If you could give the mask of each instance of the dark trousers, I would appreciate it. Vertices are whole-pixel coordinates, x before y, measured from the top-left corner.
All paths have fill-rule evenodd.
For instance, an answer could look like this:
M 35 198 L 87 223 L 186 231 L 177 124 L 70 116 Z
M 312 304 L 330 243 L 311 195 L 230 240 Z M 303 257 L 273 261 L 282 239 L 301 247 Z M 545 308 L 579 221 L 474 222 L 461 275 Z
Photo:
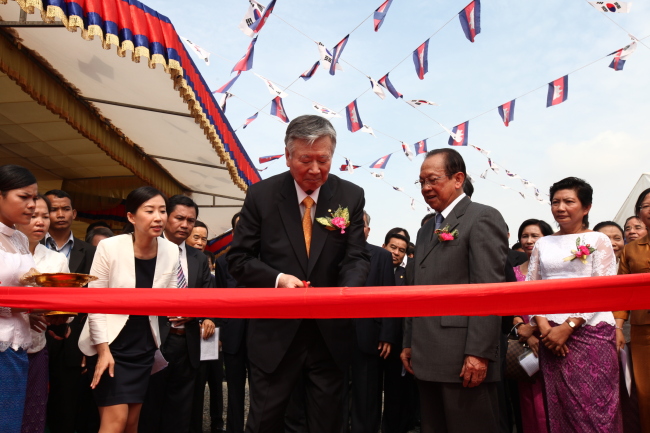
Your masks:
M 63 350 L 56 350 L 58 345 L 48 346 L 50 359 L 49 362 L 49 378 L 50 389 L 47 406 L 47 425 L 52 433 L 75 433 L 77 408 L 79 402 L 80 382 L 82 381 L 81 366 L 70 367 L 65 362 Z M 52 346 L 54 350 L 50 349 Z
M 139 433 L 154 433 L 158 432 L 181 433 L 189 433 L 195 382 L 198 369 L 192 367 L 189 357 L 185 335 L 169 334 L 162 346 L 163 355 L 169 364 L 165 369 L 151 376 L 140 418 L 138 429 Z
M 205 361 L 201 361 L 194 389 L 194 395 L 191 419 L 191 427 L 190 431 L 193 433 L 202 433 L 203 423 L 203 416 L 205 385 L 208 384 L 210 396 L 210 428 L 213 433 L 222 430 L 224 426 L 223 417 L 223 358 L 217 360 Z
M 241 433 L 244 431 L 245 409 L 245 389 L 248 366 L 247 352 L 245 342 L 241 343 L 239 351 L 234 354 L 223 353 L 223 358 L 228 392 L 227 397 L 228 399 L 226 425 L 226 431 L 229 433 Z
M 359 349 L 358 344 L 354 344 L 351 366 L 344 380 L 344 387 L 342 411 L 343 417 L 341 433 L 378 433 L 381 417 L 381 401 L 382 383 L 379 352 L 372 355 L 367 354 Z
M 324 341 L 315 321 L 311 320 L 303 320 L 297 333 L 279 365 L 272 373 L 264 372 L 251 361 L 250 366 L 250 411 L 246 428 L 247 433 L 284 433 L 284 417 L 290 397 L 301 375 L 305 374 L 305 396 L 308 428 L 311 433 L 340 433 L 341 400 L 344 372 L 337 366 Z
M 403 365 L 399 356 L 400 350 L 392 350 L 387 359 L 382 361 L 383 366 L 384 386 L 384 407 L 382 423 L 382 433 L 405 433 L 414 427 L 416 423 L 417 390 L 413 376 L 407 372 L 402 376 Z
M 497 385 L 495 382 L 485 383 L 473 388 L 462 387 L 462 383 L 448 383 L 432 382 L 417 380 L 421 407 L 421 433 L 465 433 L 470 432 L 495 433 L 499 432 L 499 411 Z

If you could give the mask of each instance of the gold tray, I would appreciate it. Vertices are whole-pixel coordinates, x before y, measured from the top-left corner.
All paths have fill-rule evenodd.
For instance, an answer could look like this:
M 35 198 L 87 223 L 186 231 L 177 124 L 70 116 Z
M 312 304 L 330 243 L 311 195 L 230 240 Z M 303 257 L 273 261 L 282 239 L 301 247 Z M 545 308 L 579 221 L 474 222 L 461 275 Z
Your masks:
M 25 285 L 32 285 L 42 287 L 82 287 L 90 282 L 99 279 L 96 277 L 91 275 L 75 273 L 41 273 L 37 274 L 25 275 L 20 281 Z
M 51 311 L 43 314 L 45 315 L 43 316 L 76 316 L 79 314 L 77 313 L 70 312 L 56 311 Z

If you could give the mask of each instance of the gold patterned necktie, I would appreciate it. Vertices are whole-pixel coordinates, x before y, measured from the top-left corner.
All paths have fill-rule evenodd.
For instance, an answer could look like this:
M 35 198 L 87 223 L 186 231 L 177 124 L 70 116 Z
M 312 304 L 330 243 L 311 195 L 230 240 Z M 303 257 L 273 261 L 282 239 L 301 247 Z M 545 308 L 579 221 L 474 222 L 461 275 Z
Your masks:
M 302 224 L 305 241 L 306 247 L 307 256 L 309 257 L 311 241 L 312 233 L 312 229 L 311 208 L 315 202 L 310 196 L 307 196 L 302 202 L 306 209 L 302 220 Z

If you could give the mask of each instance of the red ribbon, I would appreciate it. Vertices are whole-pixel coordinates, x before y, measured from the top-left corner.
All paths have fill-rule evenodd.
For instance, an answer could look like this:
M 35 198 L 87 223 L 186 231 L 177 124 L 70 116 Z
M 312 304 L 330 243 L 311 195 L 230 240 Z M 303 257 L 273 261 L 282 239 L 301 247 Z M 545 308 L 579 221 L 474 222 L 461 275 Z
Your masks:
M 189 289 L 185 290 L 163 289 L 65 288 L 0 287 L 0 306 L 18 308 L 120 314 L 200 317 L 247 318 L 336 318 L 435 316 L 446 315 L 499 315 L 610 311 L 650 308 L 650 274 L 631 275 L 509 283 L 420 286 L 329 288 L 316 287 L 287 289 L 259 288 L 225 289 Z

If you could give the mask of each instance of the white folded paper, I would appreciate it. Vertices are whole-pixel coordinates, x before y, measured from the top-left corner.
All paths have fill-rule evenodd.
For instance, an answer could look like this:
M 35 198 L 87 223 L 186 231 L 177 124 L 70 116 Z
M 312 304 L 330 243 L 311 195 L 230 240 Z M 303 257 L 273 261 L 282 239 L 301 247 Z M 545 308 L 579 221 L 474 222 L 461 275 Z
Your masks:
M 201 337 L 201 343 L 200 360 L 203 361 L 215 360 L 219 359 L 219 329 L 217 326 L 213 335 L 207 339 L 204 339 L 202 334 Z
M 533 376 L 539 369 L 539 360 L 530 349 L 519 356 L 519 363 L 529 376 Z

